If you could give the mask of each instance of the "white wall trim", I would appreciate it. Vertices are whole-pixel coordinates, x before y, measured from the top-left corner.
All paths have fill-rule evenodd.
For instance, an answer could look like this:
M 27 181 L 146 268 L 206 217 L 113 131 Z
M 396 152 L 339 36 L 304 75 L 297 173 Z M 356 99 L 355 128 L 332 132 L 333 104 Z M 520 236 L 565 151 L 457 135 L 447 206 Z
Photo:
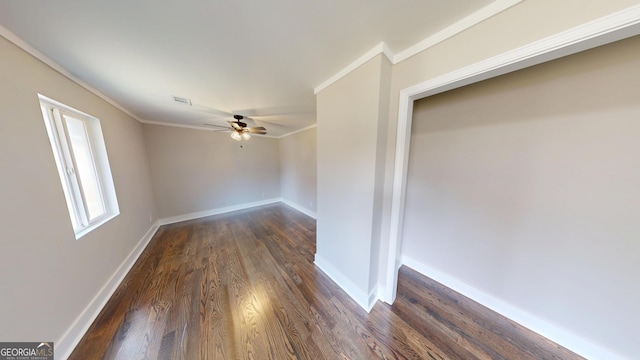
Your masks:
M 393 180 L 392 201 L 390 220 L 389 249 L 387 263 L 386 284 L 383 300 L 391 304 L 395 297 L 397 277 L 398 259 L 401 241 L 406 181 L 408 167 L 413 101 L 456 88 L 572 54 L 631 36 L 640 34 L 640 4 L 626 9 L 510 51 L 404 89 L 400 91 L 398 119 Z
M 411 129 L 413 106 L 413 100 L 407 99 L 403 100 L 402 94 L 399 104 L 399 113 L 396 138 L 396 145 L 392 191 L 392 197 L 390 219 L 388 252 L 384 291 L 383 295 L 381 299 L 389 304 L 393 303 L 396 298 L 398 270 L 401 264 L 400 259 L 402 228 L 404 221 L 404 214 L 406 191 L 406 181 L 408 165 L 409 145 L 411 133 Z
M 139 118 L 116 102 L 111 99 L 104 94 L 89 85 L 75 76 L 65 68 L 48 57 L 36 49 L 13 33 L 4 27 L 0 25 L 0 35 L 17 46 L 56 71 L 87 90 L 126 114 L 131 117 L 141 122 Z
M 632 36 L 640 34 L 640 4 L 621 11 L 595 20 L 504 53 L 432 79 L 401 90 L 400 99 L 408 99 L 412 101 L 508 73 L 580 52 Z
M 381 42 L 373 48 L 366 53 L 361 56 L 356 60 L 344 68 L 319 85 L 314 88 L 314 94 L 318 94 L 320 92 L 324 89 L 336 82 L 345 76 L 358 68 L 378 55 L 383 54 L 390 60 L 388 61 L 393 61 L 393 55 L 384 42 Z
M 316 253 L 314 264 L 345 292 L 362 308 L 369 313 L 377 300 L 377 286 L 371 292 L 367 293 L 354 284 L 348 277 L 343 274 L 322 257 Z
M 557 343 L 588 359 L 599 359 L 626 360 L 628 359 L 608 349 L 578 336 L 571 332 L 512 305 L 496 297 L 467 284 L 460 280 L 440 271 L 406 256 L 402 256 L 402 264 L 469 298 L 474 301 Z
M 435 78 L 404 89 L 400 91 L 394 168 L 387 265 L 385 277 L 386 281 L 382 300 L 391 304 L 396 297 L 398 269 L 401 262 L 400 253 L 402 238 L 402 228 L 405 204 L 405 199 L 413 104 L 415 100 L 531 66 L 562 57 L 632 36 L 640 34 L 640 4 L 639 4 L 557 34 Z M 583 344 L 561 335 L 554 338 L 554 334 L 550 334 L 549 338 L 559 344 L 577 353 L 590 353 L 590 349 Z
M 317 213 L 313 211 L 300 205 L 280 197 L 280 201 L 284 204 L 308 216 L 314 219 L 317 219 Z
M 385 55 L 392 64 L 396 64 L 445 40 L 487 19 L 522 1 L 523 0 L 497 0 L 492 3 L 412 46 L 396 54 L 391 51 L 387 44 L 383 41 L 322 83 L 314 88 L 314 94 L 316 94 L 380 54 Z M 162 122 L 141 119 L 107 96 L 75 76 L 65 68 L 42 53 L 4 27 L 0 25 L 0 35 L 58 72 L 115 107 L 126 114 L 142 123 L 206 130 L 213 130 L 205 126 Z M 275 137 L 278 138 L 285 137 L 310 128 L 310 126 L 296 131 Z M 274 137 L 269 135 L 262 135 L 266 137 Z
M 396 64 L 433 46 L 457 34 L 462 32 L 483 21 L 521 2 L 523 0 L 497 0 L 447 27 L 442 30 L 393 56 L 393 63 Z
M 143 119 L 139 121 L 144 124 L 156 125 L 161 126 L 165 126 L 183 128 L 198 130 L 214 131 L 219 129 L 217 129 L 209 126 L 188 124 L 176 123 L 169 122 L 155 121 Z
M 283 135 L 277 136 L 278 139 L 282 139 L 282 138 L 286 137 L 303 132 L 314 128 L 317 128 L 317 123 L 316 123 L 300 129 L 287 133 Z
M 160 225 L 165 225 L 179 222 L 201 218 L 225 213 L 261 206 L 276 203 L 281 201 L 280 198 L 272 198 L 264 200 L 248 203 L 239 204 L 225 207 L 190 213 L 176 216 L 159 219 L 158 221 Z
M 56 346 L 56 359 L 67 359 L 106 304 L 135 263 L 157 231 L 160 223 L 156 222 L 150 228 L 113 274 L 98 292 L 60 339 L 55 342 Z
M 383 41 L 353 62 L 314 88 L 314 95 L 318 93 L 358 68 L 379 54 L 384 54 L 390 62 L 394 65 L 439 43 L 481 22 L 521 2 L 523 0 L 497 0 L 462 19 L 414 45 L 396 54 L 391 51 L 386 43 Z

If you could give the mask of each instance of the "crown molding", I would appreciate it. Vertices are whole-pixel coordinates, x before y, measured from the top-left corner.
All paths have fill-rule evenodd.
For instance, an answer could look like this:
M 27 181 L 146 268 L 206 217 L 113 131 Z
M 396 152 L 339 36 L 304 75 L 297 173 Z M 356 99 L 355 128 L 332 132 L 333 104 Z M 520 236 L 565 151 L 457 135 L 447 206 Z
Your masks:
M 373 48 L 361 56 L 356 60 L 341 70 L 319 85 L 314 88 L 314 94 L 317 94 L 324 89 L 358 68 L 367 62 L 375 57 L 380 54 L 384 54 L 389 61 L 393 62 L 393 54 L 385 43 L 381 42 Z
M 381 299 L 390 304 L 396 298 L 398 269 L 402 263 L 398 251 L 401 244 L 406 194 L 406 184 L 411 136 L 412 113 L 414 101 L 426 97 L 515 71 L 573 54 L 640 34 L 640 3 L 623 10 L 600 18 L 468 66 L 400 90 L 394 162 L 388 246 L 386 264 L 385 285 L 381 292 Z M 623 359 L 611 350 L 591 341 L 586 341 L 578 336 L 567 332 L 559 333 L 553 329 L 538 326 L 535 320 L 531 322 L 529 318 L 513 319 L 522 322 L 523 326 L 528 327 L 558 344 L 586 358 L 601 359 Z
M 318 93 L 380 54 L 384 55 L 392 64 L 396 64 L 441 42 L 521 2 L 523 0 L 497 0 L 446 28 L 397 54 L 393 53 L 385 42 L 381 42 L 363 55 L 319 85 L 314 88 L 314 95 Z M 71 72 L 42 53 L 4 27 L 0 25 L 0 35 L 33 56 L 59 73 L 73 81 L 87 90 L 141 123 L 160 125 L 173 126 L 165 123 L 150 121 L 139 118 L 116 102 L 75 76 Z M 174 126 L 198 129 L 205 129 L 204 127 L 176 124 Z M 294 132 L 279 136 L 284 137 L 296 132 Z
M 640 32 L 640 4 L 638 4 L 609 15 L 599 18 L 540 40 L 528 44 L 454 71 L 406 88 L 401 90 L 400 94 L 402 98 L 409 98 L 413 100 L 425 97 L 517 70 L 573 54 L 636 35 Z
M 524 0 L 497 0 L 462 19 L 414 45 L 396 54 L 391 51 L 386 43 L 382 42 L 319 85 L 314 88 L 314 94 L 317 94 L 375 57 L 380 54 L 384 54 L 394 65 L 427 49 L 455 35 L 460 33 L 485 20 L 523 1 Z
M 279 139 L 281 139 L 292 135 L 306 131 L 317 127 L 317 123 L 291 132 L 276 137 Z
M 50 58 L 39 51 L 6 28 L 0 25 L 0 35 L 12 43 L 36 58 L 43 63 L 95 95 L 139 122 L 142 122 L 142 120 L 116 102 L 78 78 L 65 68 Z
M 202 126 L 198 125 L 193 125 L 170 122 L 155 121 L 143 119 L 139 121 L 144 124 L 173 127 L 192 129 L 199 130 L 213 131 L 216 130 L 211 127 Z
M 497 0 L 458 21 L 429 37 L 393 56 L 393 64 L 396 64 L 425 50 L 433 46 L 482 22 L 523 1 L 521 0 Z

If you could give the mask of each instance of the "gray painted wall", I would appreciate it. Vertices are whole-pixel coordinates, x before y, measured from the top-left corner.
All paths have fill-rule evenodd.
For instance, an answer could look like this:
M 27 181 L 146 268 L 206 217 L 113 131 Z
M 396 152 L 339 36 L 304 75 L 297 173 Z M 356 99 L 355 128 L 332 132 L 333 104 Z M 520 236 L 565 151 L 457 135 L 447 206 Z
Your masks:
M 6 255 L 0 265 L 3 289 L 3 300 L 0 312 L 0 338 L 10 340 L 59 339 L 112 274 L 150 226 L 149 217 L 156 218 L 143 134 L 153 137 L 142 125 L 0 38 L 0 94 L 0 164 L 4 170 L 0 186 L 0 227 L 3 231 L 0 249 Z M 637 3 L 637 0 L 616 0 L 585 3 L 580 0 L 548 0 L 524 2 L 393 67 L 389 95 L 389 119 L 385 161 L 380 160 L 381 143 L 370 147 L 371 133 L 365 133 L 365 152 L 331 151 L 318 157 L 318 175 L 337 187 L 362 179 L 363 187 L 377 195 L 379 166 L 386 167 L 380 232 L 381 248 L 380 258 L 384 259 L 389 208 L 389 196 L 392 179 L 394 140 L 398 109 L 398 92 L 404 88 Z M 75 241 L 68 220 L 64 199 L 37 103 L 37 92 L 101 118 L 121 212 L 120 216 L 79 241 Z M 384 273 L 384 264 L 371 261 L 371 245 L 376 235 L 366 232 L 375 228 L 377 205 L 362 212 L 340 212 L 348 215 L 371 216 L 370 226 L 362 227 L 361 217 L 350 226 L 351 216 L 345 216 L 341 223 L 328 213 L 338 226 L 332 234 L 348 243 L 330 242 L 325 250 L 336 256 L 328 259 L 342 268 L 352 260 L 332 248 L 341 246 L 368 253 L 365 260 L 345 273 L 360 283 L 371 283 L 371 276 L 379 268 Z M 356 121 L 366 122 L 360 116 L 375 113 L 380 121 L 381 100 L 362 103 L 359 92 L 338 93 L 323 100 L 328 107 L 348 107 L 357 103 Z M 357 69 L 355 81 L 343 89 L 367 90 L 369 86 L 377 87 L 378 95 L 383 92 L 384 75 L 365 69 L 365 77 L 360 77 Z M 340 204 L 347 204 L 347 209 L 359 209 L 350 200 L 366 199 L 361 193 L 352 198 L 349 193 L 335 192 L 323 200 L 318 190 L 318 202 L 326 201 L 326 210 L 340 209 Z M 205 203 L 163 205 L 164 216 L 208 209 L 221 198 L 213 195 Z M 212 151 L 209 158 L 200 155 L 193 167 L 201 166 L 213 157 L 218 147 L 208 144 L 203 135 L 196 135 L 195 150 Z M 367 173 L 345 171 L 349 159 L 365 159 Z M 340 119 L 329 120 L 327 124 L 341 125 L 350 117 L 341 115 Z M 221 201 L 241 202 L 245 199 L 256 199 L 253 193 L 244 198 Z M 177 143 L 190 141 L 190 136 L 178 135 Z M 168 177 L 184 175 L 179 171 L 165 171 Z M 162 143 L 155 143 L 153 151 L 164 152 Z M 636 333 L 619 334 L 624 342 Z M 231 166 L 241 166 L 242 161 L 229 163 L 217 159 Z M 207 185 L 197 184 L 201 193 L 207 189 Z M 214 174 L 220 167 L 211 167 L 207 171 Z M 343 138 L 344 144 L 353 143 L 352 139 Z M 33 294 L 55 294 L 45 298 Z M 159 130 L 158 139 L 168 135 Z M 322 131 L 318 128 L 319 147 Z M 636 291 L 622 288 L 616 287 L 620 291 Z M 623 257 L 619 264 L 628 265 Z M 273 192 L 281 191 L 276 184 Z M 366 239 L 362 241 L 362 228 Z M 340 160 L 331 161 L 334 155 Z
M 370 297 L 375 295 L 375 289 L 377 272 L 378 251 L 373 232 L 377 230 L 378 210 L 373 207 L 382 189 L 378 176 L 383 176 L 383 171 L 379 171 L 380 164 L 377 150 L 383 137 L 378 133 L 386 130 L 386 114 L 380 111 L 386 108 L 388 93 L 380 86 L 388 79 L 391 65 L 386 58 L 379 55 L 324 90 L 317 95 L 318 146 L 318 210 L 316 262 L 350 293 L 363 307 L 367 308 Z
M 286 201 L 295 205 L 312 214 L 316 212 L 317 206 L 317 150 L 317 130 L 315 127 L 310 129 L 284 137 L 279 140 L 280 170 L 280 185 L 281 197 Z
M 640 354 L 640 345 L 634 335 L 639 320 L 640 286 L 636 278 L 640 270 L 640 140 L 640 56 L 640 36 L 456 90 L 417 101 L 414 111 L 402 254 L 448 275 L 532 314 L 627 355 Z
M 341 269 L 342 278 L 332 277 L 341 284 L 350 284 L 361 281 L 364 274 L 371 275 L 378 271 L 377 287 L 385 291 L 389 285 L 385 276 L 389 271 L 386 265 L 389 254 L 392 196 L 394 181 L 396 140 L 399 108 L 399 97 L 401 91 L 473 64 L 603 17 L 637 4 L 637 0 L 616 0 L 585 3 L 579 0 L 542 0 L 538 1 L 524 1 L 399 63 L 393 64 L 391 71 L 386 141 L 378 143 L 375 148 L 361 147 L 351 155 L 347 155 L 356 163 L 364 159 L 376 158 L 376 168 L 384 167 L 384 185 L 382 189 L 382 201 L 376 201 L 372 208 L 373 215 L 380 211 L 379 236 L 369 232 L 369 228 L 364 226 L 363 217 L 369 214 L 368 202 L 352 205 L 361 198 L 360 189 L 355 189 L 357 195 L 348 192 L 330 191 L 325 193 L 322 187 L 353 189 L 354 180 L 367 186 L 379 184 L 377 172 L 369 173 L 345 171 L 342 160 L 335 163 L 322 158 L 347 152 L 332 151 L 330 142 L 324 140 L 323 121 L 330 125 L 340 123 L 339 119 L 347 119 L 342 110 L 357 109 L 356 113 L 370 114 L 380 107 L 381 101 L 363 102 L 363 98 L 370 97 L 370 87 L 383 87 L 384 77 L 369 72 L 369 77 L 360 77 L 361 71 L 369 71 L 370 62 L 363 65 L 318 93 L 318 250 L 322 250 L 324 220 L 337 226 L 327 227 L 327 238 L 342 239 L 343 243 L 333 240 L 327 242 L 326 261 Z M 564 345 L 576 345 L 574 350 L 600 351 L 584 343 L 601 344 L 599 338 L 595 337 L 574 342 L 577 336 L 572 333 L 581 334 L 580 323 L 575 323 L 568 330 L 571 335 L 566 338 L 555 336 L 556 341 L 568 340 Z M 356 215 L 350 223 L 340 222 L 331 210 L 342 211 L 341 205 L 348 209 L 366 209 L 366 213 Z M 368 263 L 361 258 L 371 254 L 375 242 L 379 243 L 379 262 L 369 261 L 368 265 L 376 268 L 357 268 Z M 337 142 L 332 146 L 343 149 L 349 149 L 351 138 L 330 135 L 325 138 Z M 358 254 L 358 250 L 368 255 L 356 255 L 355 261 L 344 254 L 332 248 L 339 246 L 350 254 Z M 602 341 L 610 344 L 610 338 L 604 336 Z M 541 319 L 528 319 L 535 323 Z M 328 211 L 323 211 L 323 201 Z M 386 156 L 378 156 L 381 150 Z M 555 324 L 555 319 L 550 319 L 551 324 Z M 599 316 L 589 314 L 583 316 Z
M 0 228 L 2 232 L 0 243 L 1 304 L 0 309 L 0 339 L 4 341 L 59 341 L 152 225 L 150 215 L 155 222 L 155 207 L 152 195 L 141 124 L 4 39 L 0 37 L 0 146 Z M 103 132 L 121 214 L 79 240 L 75 239 L 53 155 L 38 102 L 38 93 L 99 118 Z
M 280 197 L 280 176 L 278 139 L 254 136 L 248 141 L 238 142 L 230 138 L 228 133 L 145 124 L 144 132 L 153 188 L 158 208 L 158 217 L 164 218 L 205 211 Z

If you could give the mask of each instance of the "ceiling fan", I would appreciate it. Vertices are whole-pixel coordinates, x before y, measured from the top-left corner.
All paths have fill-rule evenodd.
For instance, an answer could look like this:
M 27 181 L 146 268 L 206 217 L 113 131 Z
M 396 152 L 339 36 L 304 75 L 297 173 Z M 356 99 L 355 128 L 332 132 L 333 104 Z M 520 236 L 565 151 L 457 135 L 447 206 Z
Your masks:
M 266 128 L 261 126 L 259 127 L 248 127 L 247 123 L 242 121 L 245 117 L 242 115 L 233 115 L 234 121 L 229 120 L 230 127 L 220 126 L 221 125 L 210 124 L 206 123 L 205 125 L 223 128 L 223 129 L 213 131 L 231 131 L 231 138 L 237 141 L 244 140 L 249 140 L 251 137 L 250 133 L 259 134 L 263 135 L 267 134 Z

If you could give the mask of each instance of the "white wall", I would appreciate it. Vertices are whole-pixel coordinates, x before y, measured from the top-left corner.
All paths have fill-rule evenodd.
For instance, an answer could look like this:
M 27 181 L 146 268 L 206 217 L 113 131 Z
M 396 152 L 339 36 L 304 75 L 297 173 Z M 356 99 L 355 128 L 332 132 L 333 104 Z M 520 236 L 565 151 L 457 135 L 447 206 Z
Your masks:
M 5 341 L 53 341 L 59 344 L 65 333 L 127 257 L 151 226 L 150 215 L 155 221 L 155 207 L 152 196 L 141 124 L 0 37 L 0 181 L 0 228 L 2 232 L 0 243 L 0 294 L 0 340 Z M 121 214 L 77 241 L 75 238 L 38 101 L 38 93 L 100 118 Z M 74 340 L 65 339 L 67 345 Z
M 278 145 L 278 139 L 254 136 L 248 141 L 236 142 L 226 133 L 175 127 L 145 124 L 144 132 L 153 188 L 160 218 L 165 218 L 218 209 L 280 197 L 280 175 Z
M 290 135 L 279 139 L 280 179 L 280 190 L 283 201 L 314 217 L 316 212 L 317 204 L 317 150 L 317 129 L 315 127 L 299 132 Z
M 632 358 L 640 355 L 636 328 L 640 320 L 640 285 L 636 279 L 640 269 L 640 206 L 640 101 L 638 90 L 640 86 L 639 36 L 633 38 L 415 102 L 402 254 L 538 317 Z

